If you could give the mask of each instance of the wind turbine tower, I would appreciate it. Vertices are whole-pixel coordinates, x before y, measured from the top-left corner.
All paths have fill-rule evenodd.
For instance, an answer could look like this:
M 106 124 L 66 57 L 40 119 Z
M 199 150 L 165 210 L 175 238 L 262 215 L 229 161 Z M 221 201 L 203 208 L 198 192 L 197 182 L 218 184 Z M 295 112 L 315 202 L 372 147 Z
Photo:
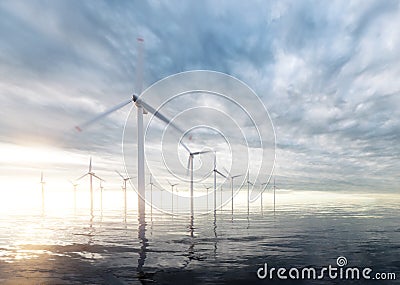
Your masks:
M 43 172 L 42 170 L 41 174 L 41 178 L 40 182 L 41 186 L 42 198 L 42 214 L 44 214 L 45 205 L 44 190 L 44 184 L 45 184 Z

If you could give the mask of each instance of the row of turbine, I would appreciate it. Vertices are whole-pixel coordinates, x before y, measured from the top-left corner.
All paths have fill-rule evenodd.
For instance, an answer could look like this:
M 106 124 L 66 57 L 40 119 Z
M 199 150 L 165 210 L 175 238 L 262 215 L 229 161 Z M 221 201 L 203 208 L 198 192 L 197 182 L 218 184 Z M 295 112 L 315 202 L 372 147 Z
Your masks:
M 186 133 L 181 129 L 168 118 L 162 114 L 157 109 L 150 105 L 142 99 L 142 85 L 143 47 L 144 41 L 141 37 L 136 40 L 138 44 L 137 61 L 137 69 L 135 81 L 135 91 L 131 98 L 113 107 L 80 125 L 75 127 L 77 131 L 82 132 L 86 128 L 103 118 L 129 104 L 133 103 L 137 110 L 137 121 L 136 125 L 137 129 L 137 180 L 138 202 L 138 210 L 144 213 L 145 207 L 145 175 L 144 136 L 143 115 L 149 113 L 166 124 L 167 126 L 171 127 L 180 134 Z M 216 154 L 213 150 L 201 151 L 197 151 L 191 150 L 183 141 L 183 136 L 178 143 L 188 152 L 188 166 L 187 168 L 190 173 L 190 211 L 191 219 L 194 218 L 194 205 L 193 171 L 194 157 L 200 155 L 211 152 L 214 152 L 214 166 L 213 170 L 214 178 L 214 211 L 216 208 L 217 174 L 227 178 L 227 176 L 221 173 L 216 167 Z M 249 188 L 251 184 L 249 180 L 249 173 L 247 173 L 248 198 L 248 212 L 249 210 Z M 233 179 L 238 176 L 231 176 L 228 172 L 228 176 L 231 180 L 232 190 L 233 193 Z M 233 211 L 233 194 L 232 196 L 232 213 Z
M 92 159 L 90 156 L 88 172 L 74 180 L 70 180 L 74 191 L 74 204 L 76 208 L 76 193 L 78 184 L 77 182 L 89 175 L 90 189 L 90 208 L 92 214 L 93 212 L 93 176 L 100 182 L 99 186 L 100 190 L 100 203 L 102 209 L 103 201 L 103 188 L 102 182 L 106 181 L 94 173 L 92 169 Z M 216 161 L 214 158 L 214 185 L 216 182 L 216 173 L 223 177 L 230 180 L 231 190 L 231 211 L 233 216 L 234 208 L 233 198 L 234 196 L 234 179 L 245 174 L 232 175 L 224 168 L 223 168 L 227 175 L 220 172 L 216 167 Z M 124 212 L 127 213 L 127 182 L 134 177 L 123 176 L 119 171 L 115 170 L 115 171 L 122 179 L 123 183 L 122 188 L 124 195 Z M 45 184 L 43 172 L 41 172 L 41 180 L 40 180 L 42 196 L 42 212 L 44 212 L 45 197 L 44 188 L 44 184 Z M 172 183 L 167 179 L 168 184 L 171 186 L 171 191 L 172 197 L 171 204 L 172 214 L 174 211 L 174 187 L 180 184 L 176 183 Z M 153 202 L 153 186 L 156 186 L 150 174 L 150 191 L 151 197 L 150 199 L 151 209 L 152 214 Z M 255 185 L 249 181 L 249 176 L 247 172 L 247 214 L 249 214 L 249 189 L 250 185 Z M 273 191 L 274 197 L 274 213 L 275 211 L 275 196 L 276 188 L 274 179 Z M 216 191 L 214 191 L 214 212 L 216 209 Z M 204 186 L 207 191 L 207 198 L 211 187 L 205 185 Z M 262 195 L 260 196 L 261 206 L 261 211 L 263 208 L 263 204 Z M 190 182 L 191 186 L 193 190 L 193 178 Z M 162 206 L 162 190 L 160 187 L 161 193 L 161 208 Z M 208 197 L 207 200 L 207 213 L 209 208 L 208 203 Z M 221 202 L 222 200 L 222 185 L 221 187 Z M 267 184 L 263 182 L 260 186 Z M 191 203 L 191 211 L 193 205 Z

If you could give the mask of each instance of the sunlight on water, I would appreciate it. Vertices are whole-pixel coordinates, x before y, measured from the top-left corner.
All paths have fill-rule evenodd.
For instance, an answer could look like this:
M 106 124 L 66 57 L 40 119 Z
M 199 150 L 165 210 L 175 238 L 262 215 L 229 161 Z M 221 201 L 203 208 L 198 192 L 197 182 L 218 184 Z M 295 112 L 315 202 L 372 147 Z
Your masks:
M 33 284 L 47 280 L 57 280 L 56 284 L 83 283 L 101 283 L 134 282 L 138 280 L 166 280 L 162 282 L 184 284 L 191 279 L 206 284 L 213 284 L 226 277 L 256 281 L 254 271 L 266 261 L 279 265 L 328 265 L 341 255 L 345 255 L 353 265 L 372 265 L 381 270 L 397 270 L 400 251 L 400 227 L 398 223 L 400 194 L 349 194 L 343 193 L 278 191 L 276 198 L 276 213 L 273 212 L 273 193 L 264 193 L 263 208 L 258 200 L 250 205 L 250 215 L 247 217 L 247 205 L 245 193 L 241 193 L 234 199 L 234 213 L 232 217 L 230 203 L 208 215 L 196 215 L 192 223 L 187 215 L 169 216 L 154 210 L 151 216 L 149 206 L 139 222 L 133 190 L 128 196 L 127 213 L 125 217 L 123 194 L 118 191 L 103 191 L 103 206 L 96 191 L 94 214 L 90 215 L 88 191 L 79 193 L 76 208 L 70 192 L 49 192 L 45 210 L 42 216 L 40 199 L 31 195 L 26 195 L 20 204 L 19 194 L 14 197 L 18 203 L 6 205 L 0 209 L 0 273 L 14 285 L 35 277 Z M 53 270 L 53 265 L 58 264 L 59 269 Z M 17 269 L 20 277 L 14 277 Z

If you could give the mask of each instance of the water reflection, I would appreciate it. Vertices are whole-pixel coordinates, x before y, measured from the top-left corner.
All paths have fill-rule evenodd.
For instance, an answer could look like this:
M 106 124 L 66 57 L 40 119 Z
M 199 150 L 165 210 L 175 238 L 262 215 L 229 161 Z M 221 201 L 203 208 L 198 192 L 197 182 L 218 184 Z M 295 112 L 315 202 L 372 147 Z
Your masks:
M 88 240 L 88 245 L 92 245 L 94 243 L 93 241 L 93 237 L 95 234 L 95 229 L 93 225 L 94 223 L 94 216 L 92 212 L 90 218 L 89 223 Z
M 351 201 L 346 197 L 336 203 L 319 197 L 308 197 L 303 204 L 280 204 L 280 211 L 273 216 L 273 197 L 271 192 L 269 209 L 264 211 L 264 217 L 260 216 L 259 203 L 253 204 L 248 218 L 245 200 L 242 207 L 236 211 L 234 223 L 230 223 L 231 211 L 221 212 L 215 211 L 206 216 L 196 215 L 195 220 L 183 215 L 177 215 L 171 220 L 161 213 L 153 212 L 153 222 L 149 223 L 150 208 L 145 218 L 144 209 L 137 214 L 137 226 L 129 214 L 130 221 L 125 229 L 121 224 L 123 207 L 108 212 L 104 206 L 104 219 L 102 223 L 97 210 L 87 216 L 89 203 L 80 216 L 52 216 L 49 210 L 43 220 L 36 204 L 33 210 L 36 215 L 24 216 L 0 215 L 0 245 L 1 279 L 6 274 L 17 274 L 22 267 L 28 275 L 41 275 L 52 284 L 58 284 L 56 278 L 66 278 L 65 283 L 100 284 L 119 284 L 116 278 L 127 284 L 144 283 L 166 284 L 183 283 L 183 277 L 199 276 L 198 283 L 207 284 L 219 283 L 224 278 L 243 278 L 249 267 L 258 268 L 265 258 L 283 266 L 334 263 L 339 250 L 355 265 L 365 265 L 360 261 L 371 260 L 367 262 L 382 271 L 392 272 L 398 263 L 400 232 L 398 221 L 400 198 L 383 200 L 361 199 Z M 57 270 L 51 271 L 50 263 L 57 265 Z M 309 202 L 310 198 L 321 200 L 316 203 Z M 252 270 L 248 277 L 256 276 Z M 246 230 L 249 224 L 251 218 L 251 228 Z M 222 270 L 216 271 L 215 265 Z M 110 200 L 104 199 L 104 204 Z M 17 282 L 8 284 L 22 284 Z
M 195 259 L 195 251 L 194 232 L 194 219 L 192 215 L 190 218 L 190 222 L 188 226 L 189 236 L 189 247 L 187 250 L 187 259 L 185 263 L 184 264 L 183 268 L 186 268 L 191 262 L 191 261 Z
M 145 212 L 145 208 L 139 205 L 138 222 L 138 237 L 140 244 L 138 261 L 137 272 L 139 278 L 142 279 L 146 277 L 146 275 L 143 268 L 144 266 L 147 254 L 148 240 L 146 237 L 146 229 Z
M 194 239 L 194 217 L 192 216 L 191 215 L 189 227 L 190 241 L 190 245 L 188 249 L 188 261 L 187 266 L 195 257 L 195 253 L 194 244 L 195 246 Z
M 217 234 L 217 230 L 216 215 L 216 211 L 214 211 L 213 229 L 214 237 L 214 252 L 213 250 L 214 255 L 214 259 L 216 259 L 217 245 L 218 238 Z M 232 217 L 232 223 L 233 221 L 233 215 Z

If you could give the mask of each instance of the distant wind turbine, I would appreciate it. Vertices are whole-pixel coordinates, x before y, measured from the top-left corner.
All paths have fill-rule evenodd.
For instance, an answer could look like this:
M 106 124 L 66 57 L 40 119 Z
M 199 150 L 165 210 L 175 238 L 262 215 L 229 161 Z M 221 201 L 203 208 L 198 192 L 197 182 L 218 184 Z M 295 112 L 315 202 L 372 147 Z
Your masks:
M 231 200 L 232 198 L 231 203 L 231 214 L 233 217 L 234 207 L 234 179 L 238 177 L 243 176 L 243 174 L 234 175 L 232 176 L 229 171 L 225 168 L 222 169 L 226 170 L 224 171 L 228 173 L 228 177 L 230 178 L 231 182 Z
M 228 178 L 217 169 L 216 160 L 216 153 L 214 150 L 214 166 L 213 170 L 214 174 L 214 215 L 216 212 L 216 201 L 217 185 L 216 187 L 217 181 L 217 174 L 225 178 Z
M 223 208 L 222 210 L 223 201 L 222 203 L 223 199 L 223 186 L 221 183 L 220 190 L 220 201 L 221 205 L 220 212 L 222 212 Z
M 260 194 L 261 201 L 260 199 L 261 205 L 261 213 L 263 216 L 263 192 L 264 192 L 262 188 L 264 185 L 268 185 L 269 182 L 264 182 L 266 183 L 261 183 L 261 196 Z
M 255 185 L 250 181 L 249 176 L 249 170 L 247 173 L 247 213 L 249 217 L 249 212 L 250 196 L 250 185 L 254 186 L 252 185 Z
M 131 177 L 124 177 L 121 173 L 116 170 L 115 171 L 123 180 L 123 184 L 122 188 L 124 193 L 124 209 L 126 215 L 127 212 L 127 181 L 131 179 Z
M 209 208 L 209 202 L 208 204 L 209 200 L 208 202 L 209 189 L 213 187 L 204 185 L 205 188 L 207 192 L 206 193 L 207 200 L 206 203 L 206 207 L 207 213 Z
M 42 170 L 41 174 L 41 178 L 40 182 L 41 186 L 42 198 L 42 214 L 44 214 L 45 203 L 44 192 L 44 184 L 45 184 L 43 172 Z
M 149 182 L 150 186 L 150 205 L 151 203 L 150 207 L 151 205 L 150 211 L 151 209 L 151 220 L 152 218 L 153 202 L 153 184 L 154 184 L 152 180 L 152 174 L 150 174 L 150 184 Z
M 194 195 L 193 185 L 194 181 L 193 180 L 193 172 L 194 156 L 203 154 L 211 152 L 210 150 L 205 151 L 201 151 L 193 152 L 181 141 L 180 140 L 180 144 L 186 149 L 189 154 L 188 161 L 188 165 L 187 169 L 189 170 L 190 174 L 190 196 L 191 200 L 190 201 L 190 208 L 191 218 L 193 221 L 194 215 L 194 206 L 193 202 L 194 200 L 193 193 Z
M 274 216 L 275 214 L 276 199 L 275 196 L 276 198 L 276 189 L 280 189 L 276 187 L 275 180 L 275 176 L 274 178 L 273 193 L 274 209 L 273 207 L 274 211 Z
M 101 181 L 105 181 L 104 180 L 96 175 L 95 174 L 92 170 L 92 157 L 90 157 L 89 168 L 88 172 L 75 180 L 78 181 L 87 176 L 88 175 L 89 175 L 90 181 L 90 192 L 91 202 L 90 204 L 91 214 L 93 214 L 93 176 Z
M 100 190 L 100 200 L 101 210 L 101 214 L 103 211 L 103 188 L 104 188 L 102 184 L 102 180 L 100 180 L 100 186 L 99 184 Z
M 174 199 L 174 187 L 180 184 L 177 183 L 173 184 L 169 181 L 167 180 L 168 183 L 171 187 L 172 201 L 171 199 L 172 203 L 171 205 L 172 213 L 174 212 L 174 207 L 173 209 L 174 203 L 173 204 L 174 200 L 173 202 Z
M 76 194 L 78 183 L 77 185 L 76 181 L 73 181 L 69 180 L 69 181 L 72 185 L 73 186 L 74 202 L 74 209 L 76 212 Z

